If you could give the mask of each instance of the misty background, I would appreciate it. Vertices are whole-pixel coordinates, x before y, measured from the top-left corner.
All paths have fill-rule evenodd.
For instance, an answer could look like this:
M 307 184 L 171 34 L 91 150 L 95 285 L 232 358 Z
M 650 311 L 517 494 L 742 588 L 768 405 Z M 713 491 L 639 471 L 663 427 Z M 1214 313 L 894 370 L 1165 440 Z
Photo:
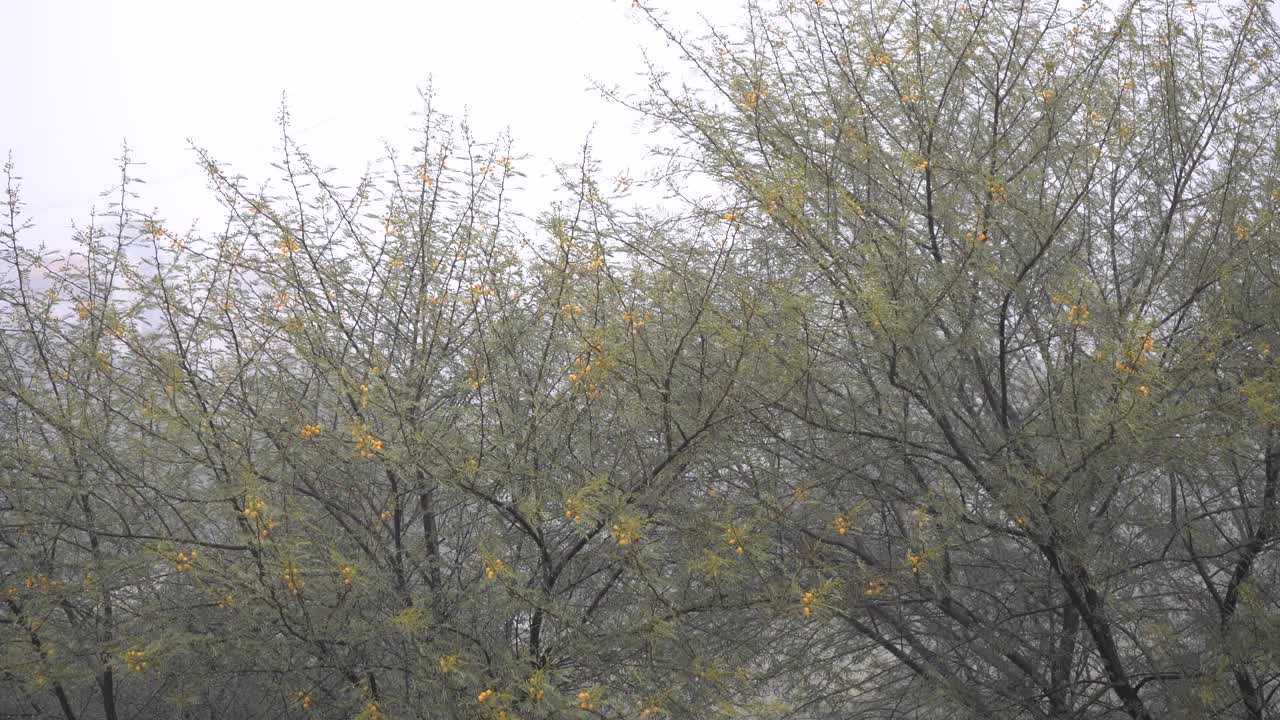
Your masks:
M 126 140 L 141 184 L 135 210 L 158 212 L 172 228 L 211 230 L 222 215 L 190 144 L 208 149 L 223 165 L 247 176 L 251 188 L 274 178 L 280 140 L 276 119 L 285 98 L 292 117 L 292 134 L 321 166 L 337 167 L 336 182 L 351 185 L 384 151 L 384 142 L 402 151 L 411 148 L 420 88 L 433 87 L 439 111 L 468 119 L 477 138 L 485 142 L 509 130 L 525 176 L 516 209 L 533 214 L 543 209 L 556 187 L 553 162 L 575 162 L 587 137 L 607 172 L 639 176 L 654 163 L 645 156 L 651 139 L 638 114 L 602 98 L 592 83 L 619 88 L 624 95 L 645 95 L 645 56 L 663 69 L 680 69 L 679 51 L 651 28 L 628 0 L 557 0 L 553 2 L 429 0 L 425 2 L 231 1 L 209 4 L 136 0 L 129 2 L 16 2 L 3 2 L 6 29 L 0 48 L 0 153 L 10 153 L 21 181 L 25 213 L 37 226 L 24 237 L 66 249 L 72 223 L 85 224 L 92 206 L 104 211 L 109 200 L 99 196 L 118 181 L 117 159 Z M 722 26 L 743 16 L 739 0 L 645 4 L 694 34 L 706 28 L 704 17 Z

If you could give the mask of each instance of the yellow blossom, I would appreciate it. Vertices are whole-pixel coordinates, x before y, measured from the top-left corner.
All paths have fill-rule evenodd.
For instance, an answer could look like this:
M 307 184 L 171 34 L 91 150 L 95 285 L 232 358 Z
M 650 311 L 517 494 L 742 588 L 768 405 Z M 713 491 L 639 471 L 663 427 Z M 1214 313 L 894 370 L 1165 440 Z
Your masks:
M 1007 196 L 1005 185 L 999 180 L 992 179 L 988 181 L 988 191 L 991 196 L 993 201 L 997 204 L 1003 203 Z
M 1082 304 L 1078 305 L 1073 304 L 1069 307 L 1068 314 L 1068 321 L 1075 326 L 1080 327 L 1085 325 L 1089 317 L 1089 311 L 1087 305 Z
M 141 672 L 145 670 L 149 667 L 149 663 L 146 658 L 146 652 L 141 649 L 131 649 L 125 652 L 125 660 L 128 666 L 132 668 L 135 672 Z
M 300 595 L 305 584 L 305 582 L 300 571 L 291 563 L 286 563 L 282 575 L 283 582 L 294 595 Z
M 383 448 L 383 441 L 366 432 L 362 432 L 356 431 L 356 449 L 360 457 L 367 459 L 375 458 Z
M 925 527 L 928 523 L 929 517 L 927 509 L 923 507 L 917 507 L 912 510 L 912 514 L 916 527 L 921 528 Z
M 612 525 L 611 534 L 620 546 L 625 546 L 636 542 L 639 538 L 640 520 L 633 516 L 624 516 L 619 518 L 618 522 Z
M 194 562 L 198 556 L 197 552 L 193 551 L 189 553 L 183 552 L 179 552 L 174 559 L 174 567 L 177 572 L 183 572 L 191 570 Z
M 528 678 L 528 683 L 529 687 L 527 691 L 531 699 L 535 702 L 540 701 L 545 696 L 545 691 L 542 687 L 542 670 Z
M 741 530 L 733 526 L 730 526 L 725 529 L 725 535 L 727 543 L 732 547 L 733 547 L 738 554 L 742 554 L 744 550 L 740 542 Z
M 246 500 L 245 509 L 241 512 L 248 518 L 258 518 L 265 507 L 265 501 L 257 497 L 251 497 Z
M 924 558 L 922 555 L 914 553 L 912 550 L 908 549 L 906 555 L 907 565 L 913 574 L 918 574 L 923 563 Z

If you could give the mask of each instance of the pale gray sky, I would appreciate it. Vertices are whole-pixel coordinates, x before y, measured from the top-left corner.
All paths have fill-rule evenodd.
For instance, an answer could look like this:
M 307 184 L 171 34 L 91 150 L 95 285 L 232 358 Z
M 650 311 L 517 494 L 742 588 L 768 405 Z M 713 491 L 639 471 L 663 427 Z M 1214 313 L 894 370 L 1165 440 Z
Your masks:
M 172 226 L 186 227 L 200 214 L 207 231 L 218 218 L 187 137 L 256 181 L 268 179 L 278 140 L 274 119 L 286 91 L 296 134 L 320 164 L 339 167 L 341 180 L 352 180 L 381 153 L 384 138 L 407 150 L 418 88 L 432 78 L 441 108 L 458 116 L 467 108 L 480 137 L 486 139 L 509 126 L 518 150 L 535 156 L 527 186 L 547 186 L 548 160 L 571 161 L 594 124 L 593 141 L 610 171 L 639 170 L 648 138 L 636 128 L 636 115 L 605 102 L 588 89 L 588 77 L 643 92 L 641 47 L 674 69 L 677 56 L 624 0 L 499 0 L 337 1 L 223 0 L 216 2 L 49 0 L 0 0 L 5 25 L 0 53 L 0 153 L 12 150 L 39 238 L 55 244 L 73 219 L 84 220 L 92 204 L 106 204 L 96 195 L 113 183 L 121 141 L 127 138 L 144 179 L 142 209 L 158 208 Z M 685 28 L 700 29 L 699 13 L 725 26 L 741 19 L 741 0 L 652 0 Z

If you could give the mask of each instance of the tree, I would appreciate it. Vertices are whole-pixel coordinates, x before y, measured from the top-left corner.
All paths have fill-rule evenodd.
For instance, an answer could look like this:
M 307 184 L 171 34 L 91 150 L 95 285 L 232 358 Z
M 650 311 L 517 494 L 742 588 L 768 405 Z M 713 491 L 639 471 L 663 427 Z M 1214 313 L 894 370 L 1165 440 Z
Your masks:
M 816 590 L 814 629 L 774 656 L 794 662 L 781 687 L 796 694 L 796 716 L 1045 717 L 1263 717 L 1276 709 L 1277 543 L 1280 454 L 1275 408 L 1277 146 L 1276 27 L 1260 2 L 1218 7 L 1130 1 L 1115 10 L 1012 3 L 818 3 L 754 6 L 741 39 L 716 31 L 694 41 L 650 18 L 679 45 L 711 91 L 676 91 L 655 74 L 655 97 L 638 105 L 684 138 L 683 167 L 721 182 L 751 244 L 746 271 L 784 284 L 803 318 L 778 328 L 780 347 L 805 347 L 804 383 L 754 418 L 773 443 L 756 444 L 773 470 L 743 489 L 757 496 L 790 488 L 806 500 L 775 507 L 778 576 L 800 567 Z
M 567 178 L 569 203 L 549 211 L 531 238 L 506 210 L 508 183 L 519 175 L 508 143 L 480 144 L 433 108 L 428 94 L 420 142 L 407 162 L 390 153 L 386 172 L 348 189 L 335 186 L 290 137 L 287 113 L 281 115 L 284 193 L 257 193 L 205 151 L 199 157 L 229 216 L 218 235 L 183 234 L 131 209 L 132 166 L 126 154 L 112 217 L 83 231 L 79 251 L 64 258 L 23 247 L 19 197 L 11 176 L 8 228 L 4 392 L 12 445 L 5 449 L 7 712 L 114 718 L 139 714 L 226 717 L 322 716 L 537 717 L 648 710 L 647 716 L 715 703 L 733 683 L 720 664 L 755 647 L 721 630 L 744 615 L 702 620 L 720 604 L 701 579 L 704 544 L 722 532 L 699 526 L 710 501 L 686 482 L 718 460 L 700 449 L 729 437 L 730 396 L 750 343 L 747 326 L 711 297 L 725 268 L 727 248 L 644 235 L 622 225 L 597 186 L 589 154 Z
M 626 210 L 627 179 L 609 182 L 589 151 L 562 172 L 561 198 L 534 221 L 509 209 L 521 161 L 508 138 L 482 143 L 425 98 L 418 140 L 407 156 L 390 149 L 382 168 L 343 188 L 296 143 L 282 111 L 279 187 L 259 190 L 205 150 L 196 154 L 228 216 L 221 230 L 180 232 L 136 209 L 134 166 L 126 151 L 107 216 L 95 216 L 62 255 L 31 245 L 11 164 L 0 293 L 4 446 L 0 448 L 1 712 L 35 717 L 684 718 L 1044 718 L 1269 717 L 1280 703 L 1277 535 L 1280 530 L 1280 296 L 1277 292 L 1277 28 L 1259 2 L 1213 8 L 1135 1 L 1113 10 L 1001 2 L 888 4 L 818 1 L 749 7 L 745 26 L 692 40 L 640 8 L 686 55 L 702 85 L 676 90 L 656 67 L 650 97 L 630 103 L 680 138 L 668 151 L 672 205 L 652 213 Z

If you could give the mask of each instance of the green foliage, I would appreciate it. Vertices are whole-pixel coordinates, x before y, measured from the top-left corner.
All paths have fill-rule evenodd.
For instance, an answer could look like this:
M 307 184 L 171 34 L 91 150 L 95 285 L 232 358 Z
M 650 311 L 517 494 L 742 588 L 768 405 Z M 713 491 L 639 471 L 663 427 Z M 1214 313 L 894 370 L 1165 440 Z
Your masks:
M 1265 716 L 1276 707 L 1280 458 L 1276 204 L 1280 201 L 1274 24 L 1259 3 L 1206 8 L 1134 2 L 1115 11 L 1004 3 L 891 5 L 818 1 L 749 8 L 742 32 L 689 40 L 640 7 L 686 54 L 705 87 L 674 91 L 659 74 L 641 110 L 681 136 L 668 178 L 707 175 L 721 192 L 658 216 L 627 213 L 588 154 L 565 173 L 560 199 L 534 222 L 509 210 L 519 164 L 509 142 L 480 143 L 427 103 L 418 146 L 345 189 L 294 143 L 283 113 L 280 187 L 264 191 L 201 150 L 197 154 L 228 219 L 215 234 L 180 233 L 135 208 L 133 166 L 126 152 L 110 215 L 92 218 L 66 254 L 30 246 L 11 166 L 0 286 L 3 422 L 0 493 L 0 712 L 41 717 L 708 718 Z

